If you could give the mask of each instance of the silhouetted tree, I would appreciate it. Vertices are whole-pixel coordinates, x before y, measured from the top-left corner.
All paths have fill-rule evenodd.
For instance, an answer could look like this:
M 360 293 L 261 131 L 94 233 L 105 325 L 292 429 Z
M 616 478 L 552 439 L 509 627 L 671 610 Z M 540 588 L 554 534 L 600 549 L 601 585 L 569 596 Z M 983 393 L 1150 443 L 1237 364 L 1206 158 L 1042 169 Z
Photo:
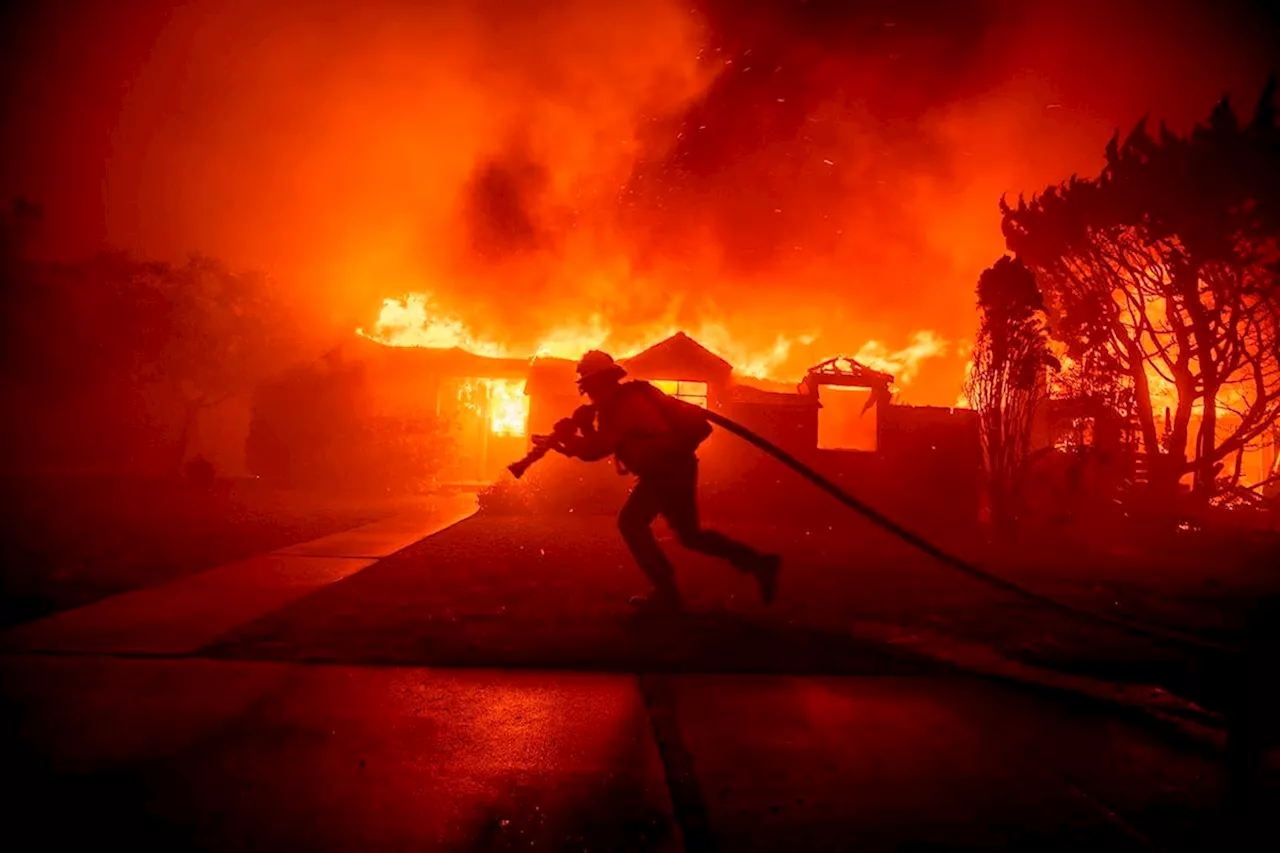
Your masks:
M 6 252 L 3 267 L 3 371 L 0 375 L 0 389 L 5 409 L 3 451 L 10 455 L 6 463 L 23 467 L 100 465 L 132 458 L 132 449 L 145 447 L 145 409 L 136 395 L 135 373 L 144 359 L 145 343 L 160 331 L 141 303 L 130 298 L 134 291 L 129 281 L 135 265 L 111 254 L 67 264 L 34 261 L 19 250 Z
M 374 414 L 362 363 L 347 361 L 336 351 L 313 363 L 294 367 L 262 383 L 255 391 L 251 427 L 245 451 L 250 471 L 273 482 L 299 488 L 391 491 L 398 493 L 428 490 L 454 449 L 450 422 L 434 416 Z
M 1033 274 L 1019 261 L 1006 256 L 980 275 L 977 292 L 982 315 L 970 372 L 965 383 L 965 393 L 971 407 L 977 411 L 993 519 L 1002 530 L 1013 526 L 1018 520 L 1030 450 L 1031 429 L 1036 411 L 1046 394 L 1045 371 L 1053 356 L 1049 354 L 1043 314 L 1043 302 Z
M 288 305 L 274 298 L 271 281 L 262 274 L 233 272 L 221 262 L 196 255 L 181 266 L 154 264 L 143 267 L 136 298 L 152 301 L 153 309 L 162 316 L 160 327 L 166 331 L 161 346 L 148 366 L 153 375 L 170 385 L 182 407 L 182 427 L 174 450 L 175 466 L 182 464 L 192 431 L 202 411 L 238 394 L 249 394 L 258 383 L 298 359 L 294 340 L 286 332 L 292 319 Z
M 1280 234 L 1280 130 L 1275 122 L 1274 80 L 1268 84 L 1251 122 L 1242 126 L 1225 97 L 1206 121 L 1181 137 L 1162 125 L 1154 137 L 1142 120 L 1122 142 L 1117 134 L 1106 147 L 1104 170 L 1094 180 L 1075 177 L 1013 207 L 1002 202 L 1003 230 L 1009 248 L 1034 271 L 1047 300 L 1052 333 L 1074 360 L 1088 359 L 1131 391 L 1154 481 L 1170 487 L 1190 471 L 1201 494 L 1210 494 L 1219 462 L 1264 438 L 1280 411 L 1280 298 L 1277 281 Z M 1190 424 L 1197 413 L 1201 420 L 1193 441 Z M 1171 411 L 1166 423 L 1159 423 L 1167 402 Z
M 25 250 L 28 235 L 39 223 L 39 209 L 22 202 L 7 213 L 0 211 L 0 290 L 3 330 L 0 346 L 5 368 L 0 379 L 0 393 L 6 410 L 4 450 L 14 453 L 8 463 L 21 467 L 163 467 L 178 475 L 192 427 L 202 410 L 234 394 L 248 393 L 256 382 L 298 359 L 288 306 L 275 298 L 268 280 L 258 274 L 233 272 L 217 261 L 196 257 L 181 265 L 144 262 L 119 252 L 106 252 L 71 263 L 34 261 Z

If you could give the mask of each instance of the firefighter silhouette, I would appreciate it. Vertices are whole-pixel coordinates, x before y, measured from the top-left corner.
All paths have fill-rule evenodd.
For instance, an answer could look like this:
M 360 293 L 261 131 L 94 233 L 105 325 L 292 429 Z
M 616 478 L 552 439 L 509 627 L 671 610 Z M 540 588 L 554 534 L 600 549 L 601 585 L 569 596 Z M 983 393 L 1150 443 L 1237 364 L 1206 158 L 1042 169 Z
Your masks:
M 649 595 L 632 597 L 632 603 L 647 610 L 679 610 L 682 603 L 671 564 L 655 539 L 650 525 L 661 514 L 685 548 L 725 560 L 756 580 L 763 603 L 773 602 L 781 561 L 776 555 L 762 553 L 721 533 L 701 527 L 697 502 L 698 445 L 712 432 L 701 408 L 666 394 L 645 381 L 622 381 L 627 372 L 606 353 L 594 350 L 585 354 L 577 366 L 579 391 L 592 401 L 595 418 L 579 416 L 559 426 L 575 433 L 562 446 L 563 453 L 590 462 L 613 456 L 620 473 L 632 473 L 637 480 L 619 515 L 618 526 L 625 543 L 653 586 Z

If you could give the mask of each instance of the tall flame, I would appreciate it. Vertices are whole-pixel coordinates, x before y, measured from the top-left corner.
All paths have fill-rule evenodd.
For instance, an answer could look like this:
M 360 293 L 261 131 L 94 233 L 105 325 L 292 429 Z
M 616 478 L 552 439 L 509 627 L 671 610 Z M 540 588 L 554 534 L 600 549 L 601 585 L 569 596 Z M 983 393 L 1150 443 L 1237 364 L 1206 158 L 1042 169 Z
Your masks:
M 885 345 L 875 340 L 869 341 L 860 348 L 853 358 L 868 367 L 894 376 L 896 384 L 901 385 L 909 384 L 919 372 L 921 362 L 929 358 L 941 356 L 946 353 L 946 343 L 934 333 L 926 330 L 916 332 L 912 337 L 912 342 L 905 348 L 895 351 L 889 351 Z
M 723 322 L 705 321 L 691 325 L 666 321 L 653 323 L 622 333 L 612 328 L 598 312 L 581 321 L 552 327 L 539 337 L 535 346 L 519 349 L 475 334 L 468 322 L 438 308 L 429 294 L 413 293 L 399 299 L 385 299 L 372 331 L 357 329 L 358 334 L 388 346 L 407 347 L 460 348 L 482 356 L 508 358 L 556 357 L 576 359 L 587 350 L 609 347 L 617 358 L 629 358 L 682 330 L 731 364 L 736 375 L 757 379 L 794 382 L 800 378 L 794 371 L 797 356 L 801 357 L 820 340 L 818 331 L 794 335 L 776 334 L 770 345 L 752 348 L 738 339 Z M 875 369 L 892 373 L 899 385 L 908 385 L 918 375 L 923 361 L 947 354 L 947 342 L 930 330 L 916 331 L 905 348 L 892 350 L 878 340 L 866 341 L 853 357 Z M 815 351 L 804 366 L 823 360 Z
M 460 348 L 478 355 L 498 358 L 509 357 L 510 353 L 500 344 L 475 337 L 468 326 L 459 318 L 437 312 L 427 294 L 411 294 L 402 300 L 384 298 L 374 333 L 366 336 L 383 344 L 400 347 Z M 364 329 L 357 329 L 358 334 L 365 335 Z

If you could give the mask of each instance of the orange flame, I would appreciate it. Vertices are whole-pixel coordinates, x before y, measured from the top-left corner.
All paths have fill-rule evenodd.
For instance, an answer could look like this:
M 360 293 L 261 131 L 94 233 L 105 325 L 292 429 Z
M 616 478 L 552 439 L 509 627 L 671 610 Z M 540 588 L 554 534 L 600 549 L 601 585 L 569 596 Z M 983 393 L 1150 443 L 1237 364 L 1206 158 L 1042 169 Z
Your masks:
M 912 342 L 904 348 L 896 351 L 891 351 L 881 342 L 874 340 L 869 341 L 861 347 L 852 358 L 872 369 L 893 375 L 896 386 L 908 385 L 917 375 L 924 360 L 945 355 L 948 345 L 933 332 L 925 330 L 916 332 L 912 337 Z
M 529 415 L 529 399 L 525 392 L 525 380 L 482 378 L 474 378 L 462 382 L 458 388 L 457 397 L 463 407 L 486 419 L 489 432 L 496 436 L 522 437 L 526 435 Z
M 476 338 L 465 323 L 459 318 L 438 313 L 434 308 L 429 297 L 424 294 L 410 294 L 402 300 L 385 298 L 373 334 L 367 334 L 360 328 L 357 333 L 384 344 L 399 347 L 460 348 L 478 355 L 498 358 L 510 356 L 506 348 L 497 343 Z
M 649 324 L 638 333 L 617 334 L 598 312 L 581 322 L 553 327 L 540 337 L 536 346 L 520 351 L 505 344 L 476 335 L 466 320 L 438 309 L 429 294 L 413 293 L 399 299 L 385 299 L 372 331 L 357 329 L 358 334 L 388 346 L 407 347 L 460 348 L 482 356 L 508 358 L 556 357 L 576 359 L 586 350 L 610 347 L 617 358 L 629 358 L 682 330 L 731 364 L 737 376 L 774 381 L 797 381 L 800 377 L 788 368 L 820 339 L 817 331 L 794 335 L 776 334 L 772 344 L 758 349 L 746 345 L 721 322 L 705 321 L 692 326 L 666 321 Z M 924 361 L 947 354 L 947 343 L 931 330 L 916 331 L 907 347 L 894 351 L 875 339 L 864 344 L 854 357 L 868 366 L 893 374 L 899 386 L 909 385 L 918 374 Z M 807 364 L 824 360 L 814 353 Z
M 525 380 L 514 380 L 495 379 L 487 381 L 489 396 L 489 420 L 490 430 L 494 435 L 521 437 L 526 434 L 529 414 L 529 398 L 525 394 Z

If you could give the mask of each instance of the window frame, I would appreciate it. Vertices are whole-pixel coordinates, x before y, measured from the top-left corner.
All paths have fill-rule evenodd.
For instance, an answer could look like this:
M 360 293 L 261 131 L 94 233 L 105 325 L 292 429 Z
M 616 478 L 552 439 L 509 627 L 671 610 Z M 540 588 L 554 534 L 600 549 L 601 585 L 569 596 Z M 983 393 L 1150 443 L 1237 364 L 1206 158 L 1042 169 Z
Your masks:
M 672 397 L 698 406 L 705 409 L 709 408 L 709 383 L 703 380 L 683 379 L 654 379 L 649 381 L 657 388 Z

